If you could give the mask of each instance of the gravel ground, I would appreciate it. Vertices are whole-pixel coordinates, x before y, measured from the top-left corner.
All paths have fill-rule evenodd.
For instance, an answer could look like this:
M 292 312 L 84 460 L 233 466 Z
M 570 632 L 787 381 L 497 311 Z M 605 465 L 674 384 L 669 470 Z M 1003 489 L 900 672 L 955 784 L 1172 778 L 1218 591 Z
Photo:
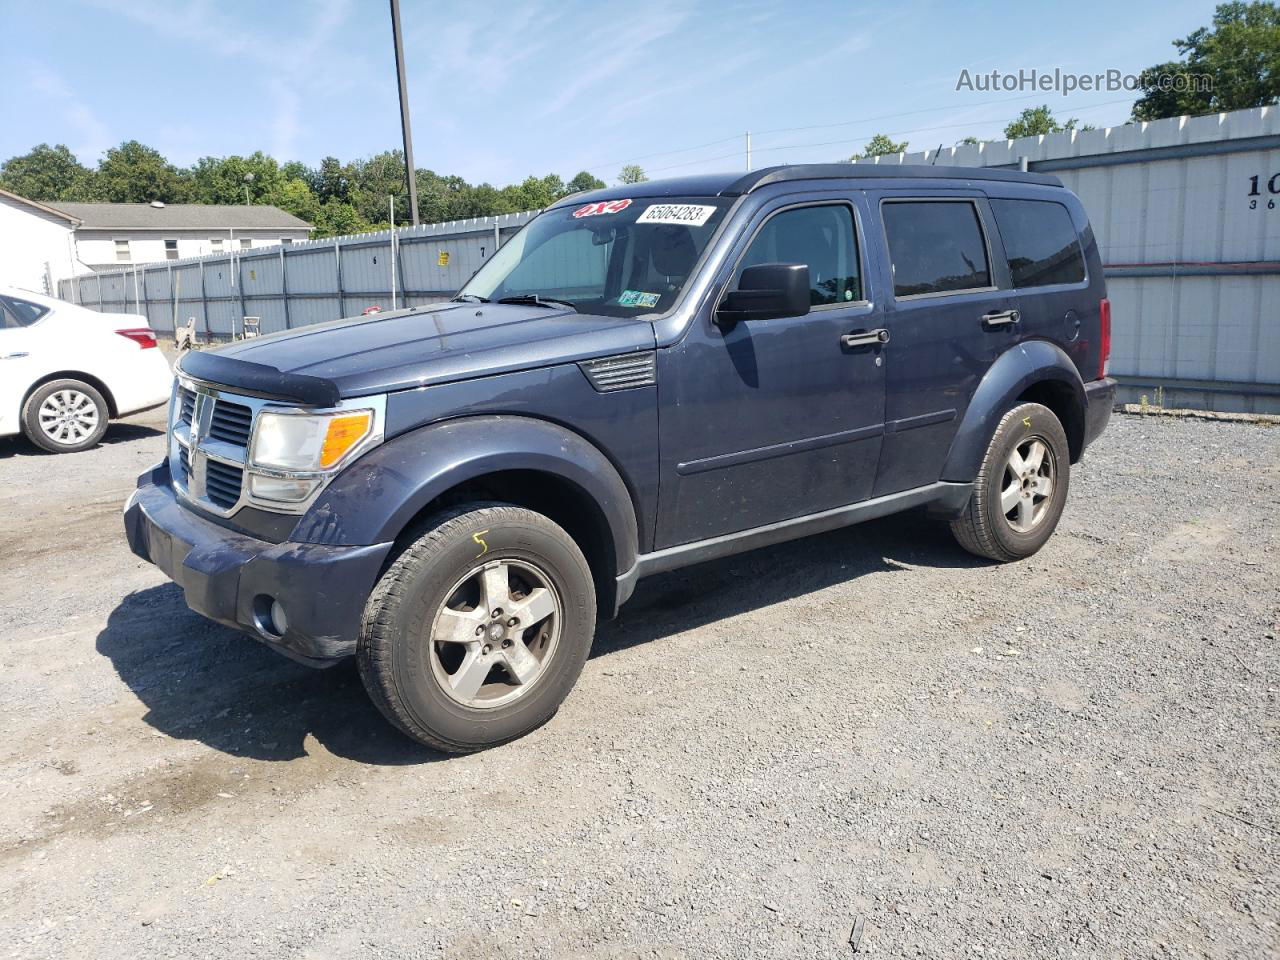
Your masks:
M 118 514 L 135 474 L 160 457 L 159 413 L 112 428 L 107 445 L 82 455 L 40 457 L 19 440 L 0 440 L 0 705 L 0 957 L 543 957 L 562 958 L 847 957 L 854 920 L 864 918 L 859 954 L 920 957 L 1241 957 L 1280 955 L 1277 579 L 1280 573 L 1280 428 L 1121 416 L 1073 474 L 1071 499 L 1059 532 L 1037 558 L 1009 567 L 975 562 L 921 515 L 900 516 L 645 581 L 619 622 L 604 627 L 577 688 L 552 722 L 516 744 L 452 760 L 411 745 L 376 715 L 350 666 L 315 673 L 186 611 L 178 590 L 127 552 Z

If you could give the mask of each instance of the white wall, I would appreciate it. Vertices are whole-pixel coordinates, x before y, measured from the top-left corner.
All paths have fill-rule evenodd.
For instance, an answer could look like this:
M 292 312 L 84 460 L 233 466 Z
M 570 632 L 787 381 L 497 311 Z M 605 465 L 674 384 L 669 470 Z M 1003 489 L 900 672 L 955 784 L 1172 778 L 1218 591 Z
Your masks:
M 52 276 L 55 292 L 58 280 L 75 275 L 69 239 L 72 231 L 68 222 L 6 197 L 0 196 L 0 285 L 9 285 L 40 292 L 53 292 L 46 290 L 46 265 Z
M 82 229 L 76 233 L 77 254 L 80 260 L 96 267 L 110 267 L 117 264 L 161 262 L 167 260 L 164 239 L 176 239 L 178 243 L 178 258 L 196 257 L 218 252 L 214 247 L 215 237 L 222 240 L 221 253 L 232 250 L 233 242 L 227 231 L 159 230 L 123 230 L 111 231 Z M 234 248 L 239 251 L 243 239 L 250 239 L 252 248 L 279 244 L 282 239 L 303 240 L 309 238 L 308 230 L 235 230 Z M 124 262 L 117 259 L 115 243 L 117 239 L 127 239 L 130 243 L 130 259 Z

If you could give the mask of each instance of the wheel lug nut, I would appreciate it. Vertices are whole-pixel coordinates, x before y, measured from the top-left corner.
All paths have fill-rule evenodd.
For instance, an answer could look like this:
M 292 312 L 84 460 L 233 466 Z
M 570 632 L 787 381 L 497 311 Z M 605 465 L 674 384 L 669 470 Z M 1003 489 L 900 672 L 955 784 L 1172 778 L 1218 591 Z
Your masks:
M 507 627 L 513 627 L 517 626 L 519 622 L 518 618 L 512 617 L 507 622 Z
M 478 636 L 484 635 L 485 629 L 483 625 L 476 627 L 475 634 Z
M 492 611 L 491 616 L 493 619 L 497 619 L 501 617 L 503 612 L 501 608 L 497 608 Z
M 503 649 L 512 647 L 512 642 L 509 638 L 503 640 L 502 645 Z
M 490 645 L 487 644 L 483 646 L 482 651 L 483 654 L 488 655 L 492 649 Z

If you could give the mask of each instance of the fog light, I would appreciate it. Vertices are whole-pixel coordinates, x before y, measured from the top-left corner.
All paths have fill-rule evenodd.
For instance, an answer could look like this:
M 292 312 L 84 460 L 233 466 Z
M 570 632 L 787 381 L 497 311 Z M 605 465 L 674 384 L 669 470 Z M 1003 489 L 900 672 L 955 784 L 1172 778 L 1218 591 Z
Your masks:
M 284 607 L 279 600 L 273 600 L 270 609 L 270 615 L 271 627 L 276 634 L 281 636 L 285 635 L 288 629 L 288 622 Z
M 299 502 L 305 500 L 312 492 L 318 482 L 316 479 L 294 479 L 250 474 L 250 492 L 256 499 L 283 502 Z

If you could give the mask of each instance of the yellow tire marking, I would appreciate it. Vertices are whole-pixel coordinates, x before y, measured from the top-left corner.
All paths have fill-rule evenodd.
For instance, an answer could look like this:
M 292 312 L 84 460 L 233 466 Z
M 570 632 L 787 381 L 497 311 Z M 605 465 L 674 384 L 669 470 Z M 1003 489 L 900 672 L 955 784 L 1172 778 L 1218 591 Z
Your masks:
M 485 529 L 472 534 L 473 541 L 482 547 L 481 551 L 476 555 L 476 559 L 482 556 L 488 552 L 488 547 L 487 542 L 483 539 L 483 535 L 488 533 L 489 529 Z
M 1032 426 L 1032 422 L 1030 417 L 1024 417 L 1022 422 L 1026 428 L 1030 428 Z

